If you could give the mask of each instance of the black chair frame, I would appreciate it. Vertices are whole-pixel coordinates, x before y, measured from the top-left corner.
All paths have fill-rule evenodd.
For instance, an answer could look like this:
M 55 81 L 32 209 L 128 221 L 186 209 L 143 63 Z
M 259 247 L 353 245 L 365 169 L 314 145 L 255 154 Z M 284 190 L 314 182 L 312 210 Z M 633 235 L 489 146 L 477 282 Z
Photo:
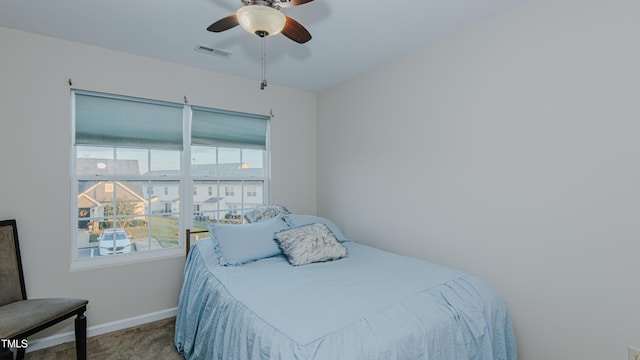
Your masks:
M 86 303 L 74 310 L 49 320 L 35 327 L 28 329 L 13 336 L 9 340 L 13 343 L 20 344 L 26 338 L 66 319 L 76 316 L 74 325 L 75 335 L 75 343 L 77 358 L 79 360 L 86 360 L 86 336 L 87 320 L 85 315 L 86 309 Z M 19 278 L 22 296 L 22 300 L 27 300 L 26 288 L 25 284 L 21 257 L 20 254 L 18 237 L 16 219 L 0 221 L 0 227 L 9 226 L 13 227 L 13 237 L 15 244 L 16 258 L 19 275 Z M 24 360 L 25 352 L 25 347 L 18 347 L 16 353 L 16 360 Z

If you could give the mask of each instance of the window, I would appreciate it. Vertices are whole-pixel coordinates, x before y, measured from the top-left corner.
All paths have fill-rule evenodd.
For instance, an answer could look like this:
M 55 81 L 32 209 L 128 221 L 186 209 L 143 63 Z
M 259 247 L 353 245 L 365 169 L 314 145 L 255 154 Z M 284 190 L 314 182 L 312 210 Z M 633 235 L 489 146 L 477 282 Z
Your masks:
M 84 259 L 122 254 L 133 254 L 180 247 L 184 240 L 184 228 L 204 229 L 212 222 L 241 223 L 243 211 L 266 203 L 268 117 L 191 106 L 76 90 L 72 93 L 73 101 L 74 125 L 72 156 L 74 175 L 73 222 L 78 225 L 75 240 L 77 250 L 75 259 Z M 123 245 L 125 233 L 130 243 L 129 247 Z M 235 188 L 241 189 L 237 197 Z
M 194 228 L 206 228 L 206 222 L 241 223 L 244 211 L 266 203 L 265 191 L 261 193 L 262 197 L 248 198 L 241 196 L 246 186 L 259 186 L 266 189 L 267 165 L 267 135 L 268 123 L 264 117 L 193 107 L 192 117 L 191 158 L 192 178 L 196 187 L 204 189 L 193 196 L 193 204 L 199 204 L 202 222 L 194 218 Z

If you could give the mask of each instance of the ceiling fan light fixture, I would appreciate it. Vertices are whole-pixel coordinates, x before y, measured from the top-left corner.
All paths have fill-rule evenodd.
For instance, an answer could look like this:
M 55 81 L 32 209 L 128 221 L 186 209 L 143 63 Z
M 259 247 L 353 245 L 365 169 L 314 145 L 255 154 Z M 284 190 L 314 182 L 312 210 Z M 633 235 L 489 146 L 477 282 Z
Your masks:
M 271 7 L 262 5 L 249 5 L 239 8 L 236 14 L 238 22 L 243 29 L 248 32 L 262 37 L 265 36 L 272 36 L 281 32 L 285 25 L 286 21 L 286 16 L 279 11 Z

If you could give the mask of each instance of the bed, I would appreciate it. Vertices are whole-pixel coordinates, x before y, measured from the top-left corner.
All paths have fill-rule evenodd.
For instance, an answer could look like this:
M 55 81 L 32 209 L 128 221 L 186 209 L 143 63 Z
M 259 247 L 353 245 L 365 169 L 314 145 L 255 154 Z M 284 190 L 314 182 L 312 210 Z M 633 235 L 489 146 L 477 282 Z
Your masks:
M 352 359 L 513 360 L 517 358 L 516 345 L 508 309 L 500 295 L 482 279 L 444 266 L 387 252 L 347 239 L 330 220 L 318 217 L 287 215 L 256 223 L 241 225 L 211 225 L 212 236 L 200 240 L 190 247 L 184 272 L 184 281 L 179 300 L 176 320 L 175 347 L 187 359 L 286 359 L 317 360 Z M 283 242 L 273 234 L 291 233 L 318 223 L 325 224 L 330 233 L 340 233 L 334 238 L 346 255 L 294 266 Z M 257 241 L 259 237 L 271 238 L 276 248 L 256 250 L 270 244 L 264 239 Z M 239 258 L 233 251 L 250 251 Z M 275 224 L 276 232 L 270 233 L 273 228 L 266 224 Z

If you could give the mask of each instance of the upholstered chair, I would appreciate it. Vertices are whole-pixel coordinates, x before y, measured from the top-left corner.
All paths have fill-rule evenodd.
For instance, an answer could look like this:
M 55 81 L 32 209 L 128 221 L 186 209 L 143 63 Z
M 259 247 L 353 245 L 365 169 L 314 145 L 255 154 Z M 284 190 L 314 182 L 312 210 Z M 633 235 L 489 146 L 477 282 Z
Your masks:
M 26 290 L 19 247 L 17 227 L 15 220 L 0 221 L 0 339 L 4 339 L 0 345 L 0 358 L 13 358 L 8 347 L 13 346 L 16 350 L 18 359 L 23 359 L 25 354 L 25 348 L 28 344 L 28 337 L 46 328 L 76 315 L 75 324 L 75 334 L 77 359 L 86 359 L 86 320 L 85 313 L 88 300 L 72 298 L 51 298 L 27 299 Z

